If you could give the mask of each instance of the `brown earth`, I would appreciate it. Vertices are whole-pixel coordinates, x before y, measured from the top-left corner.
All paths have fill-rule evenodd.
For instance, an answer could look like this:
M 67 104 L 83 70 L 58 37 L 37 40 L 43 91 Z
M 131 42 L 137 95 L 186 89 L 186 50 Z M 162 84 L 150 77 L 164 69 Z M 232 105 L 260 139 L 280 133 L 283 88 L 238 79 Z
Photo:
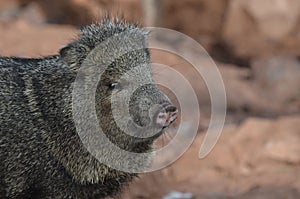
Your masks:
M 125 194 L 124 198 L 133 198 L 158 199 L 174 190 L 193 193 L 196 199 L 217 199 L 222 198 L 239 199 L 250 198 L 257 199 L 262 198 L 279 199 L 287 198 L 296 199 L 300 197 L 300 185 L 299 181 L 300 177 L 300 158 L 299 154 L 300 150 L 299 144 L 300 138 L 299 130 L 300 116 L 289 116 L 276 119 L 266 119 L 250 118 L 246 120 L 239 125 L 228 125 L 224 128 L 220 139 L 213 150 L 205 159 L 198 159 L 199 150 L 205 134 L 200 134 L 186 153 L 176 162 L 163 170 L 144 175 L 129 187 Z
M 299 56 L 300 44 L 299 30 L 300 18 L 300 2 L 297 0 L 255 0 L 251 1 L 245 0 L 187 0 L 183 1 L 163 0 L 160 4 L 160 13 L 156 14 L 160 17 L 157 22 L 160 26 L 177 30 L 191 36 L 202 44 L 212 55 L 221 60 L 228 62 L 238 62 L 242 65 L 247 64 L 250 58 L 278 55 L 290 55 Z M 108 14 L 113 15 L 123 16 L 127 19 L 142 23 L 144 22 L 141 1 L 137 0 L 67 0 L 63 1 L 57 0 L 15 0 L 9 1 L 0 1 L 0 20 L 6 20 L 27 19 L 32 22 L 37 23 L 51 23 L 70 24 L 80 26 L 96 21 L 100 18 Z

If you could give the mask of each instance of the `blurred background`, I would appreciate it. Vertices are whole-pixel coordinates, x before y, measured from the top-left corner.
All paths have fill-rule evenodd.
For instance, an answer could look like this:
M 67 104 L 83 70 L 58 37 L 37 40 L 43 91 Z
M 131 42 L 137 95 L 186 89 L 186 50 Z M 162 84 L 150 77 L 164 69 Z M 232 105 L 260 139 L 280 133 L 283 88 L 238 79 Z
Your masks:
M 193 69 L 183 60 L 173 55 L 167 55 L 161 52 L 154 52 L 152 57 L 182 72 L 192 83 L 197 84 L 196 90 L 201 110 L 201 116 L 198 136 L 190 148 L 180 159 L 170 166 L 160 171 L 144 174 L 126 189 L 121 198 L 128 199 L 185 199 L 189 198 L 202 199 L 300 199 L 300 50 L 300 0 L 129 0 L 0 0 L 0 56 L 39 57 L 57 53 L 60 48 L 78 36 L 78 28 L 97 21 L 107 15 L 123 17 L 130 21 L 134 21 L 146 26 L 158 26 L 177 30 L 193 38 L 205 48 L 216 62 L 223 78 L 226 89 L 228 106 L 226 123 L 219 141 L 210 155 L 203 159 L 198 158 L 199 149 L 209 123 L 210 111 L 210 99 L 204 82 L 200 83 Z M 180 41 L 171 43 L 178 48 L 182 48 L 188 53 L 193 53 L 192 49 Z

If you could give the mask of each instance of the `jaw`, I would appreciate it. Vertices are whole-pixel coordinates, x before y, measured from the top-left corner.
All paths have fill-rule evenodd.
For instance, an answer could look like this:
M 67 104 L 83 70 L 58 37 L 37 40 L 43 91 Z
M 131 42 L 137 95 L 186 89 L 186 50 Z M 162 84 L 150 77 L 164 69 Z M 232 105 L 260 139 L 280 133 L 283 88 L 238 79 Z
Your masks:
M 165 128 L 160 128 L 159 131 L 158 131 L 154 134 L 153 135 L 146 132 L 138 134 L 143 137 L 145 138 L 134 138 L 134 142 L 137 144 L 142 144 L 143 142 L 146 146 L 147 144 L 149 145 L 153 145 L 154 142 L 162 135 L 166 132 L 167 127 Z M 149 135 L 151 136 L 146 136 Z
M 126 128 L 127 129 L 122 129 L 115 123 L 113 124 L 114 128 L 112 128 L 108 131 L 104 132 L 109 140 L 120 148 L 127 151 L 131 152 L 140 153 L 144 153 L 152 149 L 154 143 L 159 137 L 165 133 L 168 127 L 163 127 L 156 125 L 153 124 L 148 127 L 144 127 L 144 128 L 131 121 L 127 123 Z M 105 122 L 103 125 L 107 125 Z

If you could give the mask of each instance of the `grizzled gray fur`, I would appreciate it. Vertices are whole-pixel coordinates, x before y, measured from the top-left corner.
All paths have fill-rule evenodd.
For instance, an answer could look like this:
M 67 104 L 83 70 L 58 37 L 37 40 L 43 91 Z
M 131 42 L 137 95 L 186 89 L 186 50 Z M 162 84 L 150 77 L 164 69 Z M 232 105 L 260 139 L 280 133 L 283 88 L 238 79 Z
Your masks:
M 82 29 L 82 34 L 75 40 L 59 51 L 60 54 L 38 59 L 0 57 L 0 174 L 0 198 L 76 198 L 80 199 L 89 198 L 104 198 L 108 196 L 113 196 L 119 193 L 122 187 L 132 180 L 137 174 L 116 170 L 101 163 L 88 152 L 80 140 L 72 116 L 72 87 L 79 69 L 86 58 L 89 63 L 97 65 L 96 60 L 101 60 L 103 55 L 99 52 L 96 57 L 88 58 L 89 53 L 105 40 L 110 37 L 129 30 L 140 37 L 141 49 L 135 50 L 115 59 L 104 72 L 98 85 L 95 100 L 97 115 L 101 127 L 107 137 L 114 143 L 125 150 L 138 153 L 150 151 L 154 141 L 173 120 L 177 110 L 170 102 L 166 96 L 160 92 L 154 83 L 141 86 L 132 94 L 129 108 L 132 119 L 139 126 L 154 125 L 155 118 L 159 116 L 158 122 L 163 129 L 157 134 L 148 138 L 138 138 L 124 133 L 115 123 L 111 108 L 111 96 L 114 91 L 126 95 L 126 89 L 132 82 L 123 83 L 118 79 L 123 73 L 134 68 L 139 65 L 144 64 L 142 69 L 138 70 L 132 80 L 136 81 L 153 76 L 149 65 L 150 55 L 147 46 L 147 33 L 136 25 L 117 20 L 113 21 L 108 19 L 100 23 L 91 25 Z M 157 113 L 149 113 L 150 107 L 158 103 L 164 108 Z M 165 112 L 171 112 L 174 114 L 167 117 L 161 122 Z

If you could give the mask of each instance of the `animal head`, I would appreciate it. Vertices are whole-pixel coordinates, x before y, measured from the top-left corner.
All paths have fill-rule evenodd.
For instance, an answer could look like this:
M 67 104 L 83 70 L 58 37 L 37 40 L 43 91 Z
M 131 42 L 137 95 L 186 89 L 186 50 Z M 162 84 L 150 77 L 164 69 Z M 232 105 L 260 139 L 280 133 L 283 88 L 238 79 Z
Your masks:
M 80 38 L 67 46 L 60 51 L 61 59 L 75 71 L 81 70 L 84 75 L 83 79 L 87 85 L 92 84 L 91 77 L 99 78 L 97 81 L 97 87 L 95 93 L 95 107 L 100 127 L 109 139 L 115 144 L 124 149 L 136 152 L 143 152 L 149 149 L 154 140 L 177 118 L 177 108 L 173 106 L 167 96 L 162 93 L 154 82 L 150 64 L 150 55 L 147 42 L 148 32 L 140 28 L 136 25 L 118 21 L 106 20 L 99 24 L 95 24 L 85 27 Z

